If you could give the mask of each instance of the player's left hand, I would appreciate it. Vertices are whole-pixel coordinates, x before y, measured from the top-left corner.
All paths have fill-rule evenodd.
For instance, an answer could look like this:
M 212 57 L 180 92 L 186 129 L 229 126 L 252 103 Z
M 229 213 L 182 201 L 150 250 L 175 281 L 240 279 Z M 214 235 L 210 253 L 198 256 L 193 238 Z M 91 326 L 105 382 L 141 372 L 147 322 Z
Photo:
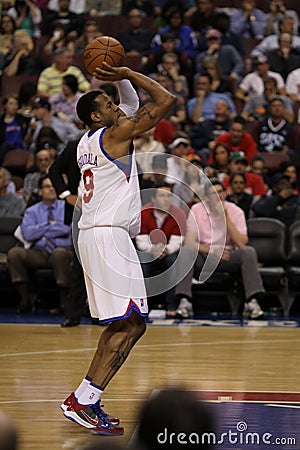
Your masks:
M 102 68 L 98 67 L 96 68 L 94 73 L 93 74 L 95 77 L 101 80 L 106 81 L 119 81 L 123 79 L 128 78 L 128 75 L 131 69 L 127 67 L 114 67 L 103 61 Z

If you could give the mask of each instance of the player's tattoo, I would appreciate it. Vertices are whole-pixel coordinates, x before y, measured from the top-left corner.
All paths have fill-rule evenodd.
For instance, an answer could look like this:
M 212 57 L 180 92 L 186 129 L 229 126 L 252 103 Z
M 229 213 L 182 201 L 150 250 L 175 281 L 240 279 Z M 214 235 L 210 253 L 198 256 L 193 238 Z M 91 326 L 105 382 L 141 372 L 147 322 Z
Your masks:
M 113 359 L 111 366 L 113 370 L 117 370 L 121 367 L 125 360 L 126 359 L 124 353 L 120 351 L 117 351 Z
M 146 115 L 150 120 L 154 120 L 156 118 L 148 110 L 146 107 L 144 107 L 140 109 L 138 113 L 134 114 L 135 115 L 128 116 L 128 120 L 135 122 L 133 123 L 137 123 Z

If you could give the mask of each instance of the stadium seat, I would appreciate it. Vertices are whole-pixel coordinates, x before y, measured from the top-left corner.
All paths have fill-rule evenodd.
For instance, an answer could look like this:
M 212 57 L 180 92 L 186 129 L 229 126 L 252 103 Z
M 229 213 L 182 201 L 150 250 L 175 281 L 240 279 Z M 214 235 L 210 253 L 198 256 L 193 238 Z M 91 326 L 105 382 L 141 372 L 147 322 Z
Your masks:
M 286 307 L 288 314 L 292 306 L 297 295 L 300 295 L 300 221 L 296 221 L 289 227 L 288 232 L 288 278 L 289 282 L 288 299 Z
M 19 149 L 15 149 L 17 150 L 9 150 L 5 155 L 3 159 L 2 166 L 4 167 L 11 172 L 12 176 L 13 175 L 24 177 L 26 172 L 26 165 L 30 152 L 27 150 Z
M 39 75 L 32 75 L 12 76 L 8 76 L 4 74 L 1 79 L 1 86 L 0 93 L 1 97 L 5 97 L 9 95 L 18 95 L 21 85 L 26 81 L 30 81 L 36 84 L 39 77 Z

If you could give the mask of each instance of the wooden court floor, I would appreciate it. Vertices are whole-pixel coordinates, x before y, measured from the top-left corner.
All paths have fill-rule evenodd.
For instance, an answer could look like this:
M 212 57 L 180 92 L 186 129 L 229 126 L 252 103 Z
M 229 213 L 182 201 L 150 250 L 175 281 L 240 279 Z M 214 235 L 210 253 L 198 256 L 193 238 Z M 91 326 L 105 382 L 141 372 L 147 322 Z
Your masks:
M 150 327 L 129 358 L 109 386 L 103 399 L 105 410 L 119 416 L 125 429 L 124 437 L 115 439 L 129 440 L 135 428 L 139 410 L 144 400 L 148 398 L 153 390 L 167 386 L 183 385 L 193 390 L 300 392 L 299 348 L 300 328 L 192 327 Z M 0 324 L 1 353 L 0 407 L 14 419 L 19 430 L 21 442 L 20 450 L 75 450 L 84 442 L 104 438 L 90 435 L 89 431 L 64 418 L 59 408 L 60 403 L 78 385 L 85 373 L 97 342 L 101 327 L 86 325 L 66 330 L 57 325 L 30 325 Z

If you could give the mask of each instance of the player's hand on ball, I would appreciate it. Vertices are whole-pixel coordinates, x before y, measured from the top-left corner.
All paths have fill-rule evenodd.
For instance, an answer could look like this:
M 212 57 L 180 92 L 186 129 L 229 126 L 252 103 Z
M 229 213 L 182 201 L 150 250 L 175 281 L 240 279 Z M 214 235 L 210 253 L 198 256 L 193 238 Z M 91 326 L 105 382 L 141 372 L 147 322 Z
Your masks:
M 104 81 L 119 81 L 123 79 L 128 78 L 128 76 L 130 69 L 127 67 L 114 67 L 103 61 L 102 68 L 98 67 L 97 66 L 93 74 L 95 77 Z

